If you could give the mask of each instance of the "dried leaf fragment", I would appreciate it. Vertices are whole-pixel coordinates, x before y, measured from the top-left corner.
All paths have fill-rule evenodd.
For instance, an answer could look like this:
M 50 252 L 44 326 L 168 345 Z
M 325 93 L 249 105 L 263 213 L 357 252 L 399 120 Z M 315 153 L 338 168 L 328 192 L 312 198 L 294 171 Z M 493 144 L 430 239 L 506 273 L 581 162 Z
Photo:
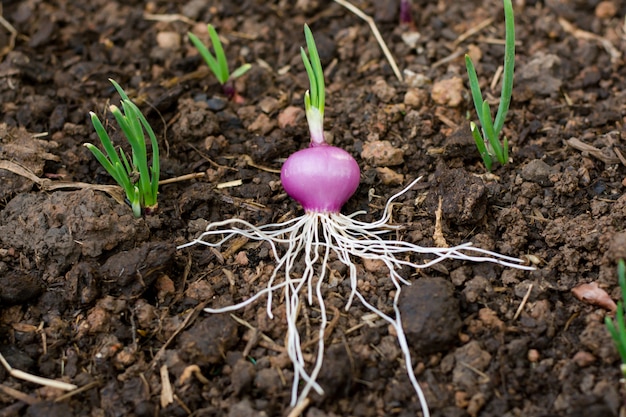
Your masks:
M 574 296 L 585 303 L 598 306 L 610 311 L 615 311 L 617 307 L 616 304 L 604 289 L 600 288 L 596 281 L 591 283 L 584 283 L 572 289 Z

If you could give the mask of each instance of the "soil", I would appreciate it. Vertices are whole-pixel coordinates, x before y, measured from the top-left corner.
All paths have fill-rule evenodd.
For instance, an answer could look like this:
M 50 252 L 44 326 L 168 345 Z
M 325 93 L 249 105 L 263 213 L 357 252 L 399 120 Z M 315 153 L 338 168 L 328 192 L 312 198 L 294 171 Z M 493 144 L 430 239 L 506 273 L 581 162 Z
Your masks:
M 517 58 L 513 102 L 503 130 L 511 145 L 511 162 L 487 175 L 469 133 L 468 118 L 475 119 L 462 54 L 469 51 L 474 59 L 481 84 L 494 104 L 499 100 L 499 82 L 491 82 L 503 60 L 503 17 L 501 1 L 413 1 L 414 27 L 399 24 L 399 1 L 356 2 L 376 23 L 405 77 L 398 80 L 366 23 L 333 1 L 71 1 L 9 0 L 2 3 L 5 22 L 0 28 L 0 352 L 15 369 L 83 387 L 71 395 L 16 378 L 0 367 L 0 416 L 288 416 L 292 370 L 283 346 L 286 329 L 278 298 L 273 321 L 268 319 L 263 301 L 231 314 L 211 315 L 202 310 L 243 300 L 264 287 L 273 261 L 267 246 L 239 240 L 216 251 L 205 248 L 175 249 L 199 235 L 209 222 L 238 217 L 260 226 L 303 213 L 281 188 L 278 170 L 288 154 L 309 145 L 302 96 L 309 84 L 298 51 L 304 45 L 303 24 L 308 22 L 316 37 L 327 78 L 326 130 L 329 141 L 353 154 L 362 169 L 361 187 L 344 208 L 345 214 L 364 209 L 366 222 L 379 218 L 386 200 L 419 175 L 425 178 L 393 207 L 400 238 L 425 246 L 435 245 L 435 213 L 441 198 L 443 238 L 451 245 L 467 242 L 533 263 L 538 268 L 530 273 L 494 265 L 449 261 L 427 270 L 403 272 L 415 284 L 405 289 L 400 305 L 417 375 L 435 417 L 624 416 L 626 392 L 620 381 L 619 358 L 603 322 L 612 305 L 592 298 L 599 292 L 620 299 L 615 262 L 626 255 L 626 130 L 625 4 L 617 0 L 516 0 Z M 326 395 L 313 395 L 304 416 L 413 416 L 421 413 L 393 332 L 356 302 L 348 311 L 342 310 L 350 289 L 340 281 L 347 271 L 336 268 L 339 285 L 325 287 L 334 324 L 319 377 Z M 102 117 L 117 144 L 124 142 L 106 106 L 119 100 L 108 78 L 117 80 L 145 113 L 160 138 L 162 181 L 198 172 L 198 177 L 161 185 L 158 213 L 138 219 L 111 186 L 112 180 L 82 144 L 99 142 L 89 119 L 90 110 Z M 206 40 L 206 23 L 213 23 L 223 39 L 231 68 L 249 61 L 253 68 L 235 82 L 236 96 L 230 101 L 187 40 L 190 29 Z M 394 289 L 385 273 L 356 259 L 362 279 L 360 290 L 389 313 Z M 308 309 L 301 324 L 304 330 L 316 325 L 316 312 Z M 571 291 L 582 284 L 591 284 L 592 292 Z

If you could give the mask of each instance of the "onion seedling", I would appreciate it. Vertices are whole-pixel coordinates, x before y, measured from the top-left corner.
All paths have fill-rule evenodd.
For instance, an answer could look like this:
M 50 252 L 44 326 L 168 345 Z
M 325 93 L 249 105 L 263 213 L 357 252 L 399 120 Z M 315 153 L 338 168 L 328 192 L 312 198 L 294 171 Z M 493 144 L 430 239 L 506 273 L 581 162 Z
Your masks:
M 383 238 L 387 234 L 396 230 L 399 226 L 390 225 L 392 202 L 410 189 L 420 178 L 416 179 L 403 190 L 391 197 L 387 202 L 380 220 L 369 223 L 356 219 L 363 211 L 347 215 L 340 213 L 341 208 L 357 189 L 360 177 L 360 169 L 355 159 L 345 150 L 329 145 L 324 139 L 323 120 L 325 98 L 323 72 L 310 27 L 304 28 L 309 55 L 302 50 L 302 57 L 311 85 L 304 98 L 311 139 L 310 146 L 294 153 L 285 162 L 281 170 L 281 180 L 286 193 L 302 205 L 305 214 L 284 222 L 255 226 L 241 219 L 231 219 L 212 223 L 198 238 L 178 248 L 199 244 L 218 248 L 237 235 L 269 244 L 276 265 L 265 288 L 246 300 L 221 308 L 207 308 L 206 312 L 219 313 L 240 309 L 267 295 L 267 315 L 273 318 L 272 303 L 274 293 L 279 290 L 284 294 L 287 326 L 286 347 L 294 368 L 291 401 L 292 407 L 301 404 L 312 391 L 322 394 L 323 390 L 316 380 L 322 366 L 328 317 L 323 295 L 331 260 L 338 260 L 346 266 L 351 289 L 345 308 L 349 309 L 355 298 L 393 327 L 403 354 L 409 379 L 418 397 L 425 416 L 429 416 L 426 400 L 413 371 L 409 348 L 402 325 L 398 303 L 402 284 L 411 284 L 397 272 L 404 267 L 420 269 L 429 267 L 446 259 L 455 259 L 479 262 L 491 262 L 528 270 L 533 268 L 521 265 L 521 260 L 474 247 L 469 243 L 449 248 L 429 248 L 398 240 Z M 355 260 L 360 258 L 380 261 L 384 264 L 395 287 L 393 302 L 393 314 L 387 314 L 376 307 L 360 293 L 357 284 L 358 275 Z M 307 299 L 309 305 L 317 304 L 320 312 L 316 355 L 312 369 L 308 370 L 301 344 L 301 335 L 297 327 L 302 297 Z M 422 255 L 432 258 L 421 262 Z
M 209 36 L 215 53 L 214 56 L 198 37 L 189 31 L 188 36 L 212 72 L 216 77 L 220 83 L 225 94 L 232 99 L 237 95 L 231 81 L 246 73 L 252 66 L 246 63 L 230 73 L 225 53 L 219 37 L 214 27 L 210 23 L 207 27 Z
M 121 97 L 122 110 L 113 104 L 109 108 L 123 132 L 131 147 L 131 155 L 129 159 L 122 149 L 116 150 L 102 123 L 94 112 L 90 112 L 91 121 L 107 155 L 91 143 L 83 144 L 91 151 L 98 161 L 123 189 L 135 217 L 140 217 L 143 209 L 146 214 L 153 214 L 158 207 L 157 196 L 160 171 L 158 142 L 151 127 L 137 106 L 130 100 L 125 92 L 116 81 L 109 79 Z M 146 143 L 144 129 L 148 134 L 151 143 L 152 153 L 152 167 L 148 167 Z
M 503 77 L 501 95 L 495 121 L 492 118 L 489 103 L 483 99 L 475 68 L 469 55 L 465 54 L 465 60 L 473 102 L 481 125 L 482 135 L 474 122 L 470 122 L 470 129 L 487 171 L 491 171 L 494 156 L 502 166 L 509 162 L 509 150 L 508 141 L 505 136 L 501 144 L 499 139 L 509 107 L 512 93 L 515 56 L 515 39 L 514 14 L 511 0 L 503 0 L 505 19 L 505 51 Z
M 621 358 L 622 363 L 620 369 L 624 378 L 626 378 L 626 323 L 625 319 L 626 287 L 626 265 L 624 260 L 620 259 L 618 262 L 617 274 L 618 272 L 618 281 L 622 294 L 622 299 L 618 302 L 615 314 L 615 318 L 605 317 L 605 323 L 607 328 L 613 339 Z

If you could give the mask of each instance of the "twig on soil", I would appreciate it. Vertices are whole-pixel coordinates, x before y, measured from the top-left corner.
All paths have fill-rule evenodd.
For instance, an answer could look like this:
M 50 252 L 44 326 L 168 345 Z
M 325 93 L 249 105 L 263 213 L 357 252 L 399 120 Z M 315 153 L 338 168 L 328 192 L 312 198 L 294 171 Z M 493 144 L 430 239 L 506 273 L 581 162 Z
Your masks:
M 612 64 L 617 64 L 621 62 L 622 55 L 618 49 L 607 39 L 593 33 L 582 30 L 578 28 L 560 16 L 557 20 L 564 30 L 578 39 L 594 41 L 599 43 L 607 52 L 610 55 Z
M 47 378 L 36 376 L 20 370 L 12 368 L 6 360 L 2 354 L 0 354 L 0 362 L 10 375 L 16 378 L 20 379 L 37 384 L 67 391 L 71 391 L 79 388 L 76 385 L 60 381 L 54 380 Z
M 492 17 L 481 22 L 477 25 L 469 29 L 457 37 L 457 39 L 450 45 L 450 49 L 454 51 L 449 55 L 437 61 L 431 65 L 432 69 L 452 61 L 461 56 L 466 52 L 465 48 L 460 48 L 459 45 L 466 40 L 471 37 L 475 35 L 485 28 L 492 24 L 494 19 Z
M 95 380 L 72 391 L 66 393 L 56 398 L 55 398 L 54 402 L 61 402 L 74 396 L 87 391 L 91 389 L 100 385 L 101 385 L 101 381 L 97 380 Z
M 273 341 L 269 336 L 260 331 L 251 324 L 245 320 L 238 317 L 233 314 L 230 314 L 231 318 L 239 324 L 244 326 L 256 333 L 256 338 L 260 337 L 262 340 L 258 341 L 258 344 L 262 347 L 281 353 L 285 353 L 286 349 L 282 346 Z
M 0 3 L 0 25 L 6 29 L 10 33 L 9 40 L 9 44 L 4 48 L 0 52 L 0 58 L 3 57 L 14 49 L 16 39 L 18 35 L 17 31 L 2 15 L 2 6 Z
M 162 408 L 166 408 L 170 404 L 174 403 L 174 396 L 173 391 L 170 380 L 167 365 L 163 364 L 160 369 L 161 385 L 160 403 Z
M 192 144 L 188 144 L 191 148 L 195 150 L 199 155 L 211 165 L 218 169 L 220 168 L 237 172 L 237 169 L 222 165 L 219 164 L 210 159 L 209 157 L 196 147 Z
M 204 301 L 197 305 L 187 316 L 181 324 L 165 343 L 161 347 L 152 360 L 147 368 L 152 368 L 157 362 L 161 357 L 167 348 L 169 346 L 182 330 L 183 330 L 190 324 L 193 319 L 197 318 L 200 312 L 205 308 L 209 301 Z
M 28 395 L 16 389 L 0 384 L 0 391 L 7 395 L 16 399 L 24 403 L 29 405 L 33 405 L 42 401 L 39 399 Z
M 533 288 L 533 284 L 531 283 L 528 288 L 526 293 L 523 298 L 513 318 L 513 320 L 517 320 L 517 319 L 523 310 L 528 300 Z
M 290 412 L 287 417 L 297 417 L 301 415 L 308 406 L 310 402 L 310 398 L 305 398 L 302 402 L 296 405 Z
M 14 173 L 15 174 L 27 178 L 35 183 L 44 191 L 53 191 L 59 189 L 89 189 L 101 191 L 107 193 L 119 203 L 121 204 L 125 204 L 122 189 L 116 185 L 101 185 L 78 182 L 54 182 L 45 178 L 40 178 L 27 168 L 14 162 L 6 160 L 0 160 L 0 168 Z
M 481 377 L 481 379 L 478 383 L 484 384 L 488 383 L 490 380 L 490 376 L 468 363 L 464 362 L 460 362 L 460 364 L 475 373 Z
M 431 69 L 437 68 L 437 67 L 452 61 L 461 56 L 466 52 L 463 48 L 458 48 L 449 55 L 437 61 L 431 65 Z
M 457 37 L 457 38 L 453 43 L 453 48 L 451 49 L 456 49 L 456 47 L 469 38 L 478 33 L 493 23 L 494 19 L 493 18 L 489 18 L 472 27 Z
M 433 235 L 433 239 L 436 246 L 442 248 L 448 247 L 447 242 L 443 234 L 442 225 L 442 198 L 443 197 L 439 196 L 438 205 L 435 215 L 436 215 L 435 224 L 435 229 Z
M 253 160 L 249 155 L 241 155 L 242 159 L 250 166 L 254 168 L 256 168 L 263 171 L 273 173 L 280 174 L 280 169 L 277 169 L 266 167 L 262 165 L 256 164 Z
M 181 14 L 160 14 L 144 13 L 144 19 L 154 21 L 169 23 L 180 21 L 186 23 L 193 26 L 196 22 L 189 18 Z
M 622 161 L 616 156 L 608 154 L 602 150 L 591 145 L 587 144 L 576 138 L 571 138 L 565 141 L 571 147 L 582 152 L 585 152 L 607 164 L 617 164 Z
M 175 183 L 194 179 L 206 177 L 206 174 L 203 172 L 200 172 L 196 173 L 186 174 L 184 175 L 159 181 L 159 185 L 163 185 Z
M 186 367 L 183 371 L 178 381 L 179 385 L 182 385 L 193 376 L 200 382 L 204 385 L 208 385 L 210 382 L 202 373 L 198 365 L 194 364 Z
M 384 54 L 399 81 L 403 82 L 403 77 L 391 53 L 381 35 L 374 20 L 357 7 L 345 0 L 333 0 L 337 3 L 350 11 L 363 20 L 368 23 L 369 26 Z

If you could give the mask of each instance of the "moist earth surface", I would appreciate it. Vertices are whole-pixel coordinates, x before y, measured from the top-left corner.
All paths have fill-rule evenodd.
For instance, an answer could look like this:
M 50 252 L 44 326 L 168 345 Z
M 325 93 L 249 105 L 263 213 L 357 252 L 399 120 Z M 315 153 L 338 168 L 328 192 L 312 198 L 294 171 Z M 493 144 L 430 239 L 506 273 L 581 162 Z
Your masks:
M 413 0 L 411 23 L 400 23 L 399 0 L 353 2 L 373 19 L 400 70 L 401 81 L 368 24 L 335 1 L 129 1 L 7 0 L 1 5 L 0 48 L 0 352 L 12 368 L 81 387 L 69 393 L 16 378 L 0 367 L 0 416 L 288 416 L 293 370 L 284 346 L 285 312 L 280 295 L 274 298 L 274 319 L 268 318 L 264 299 L 231 314 L 208 314 L 202 309 L 226 306 L 248 298 L 264 288 L 275 267 L 270 246 L 240 238 L 215 249 L 198 247 L 175 249 L 198 236 L 210 222 L 238 217 L 258 226 L 293 218 L 303 211 L 281 188 L 279 170 L 286 157 L 310 143 L 302 98 L 309 84 L 300 56 L 305 22 L 315 35 L 327 82 L 326 140 L 354 155 L 361 168 L 361 185 L 342 210 L 348 214 L 362 209 L 361 221 L 380 219 L 387 199 L 420 175 L 423 179 L 393 204 L 394 237 L 422 246 L 466 243 L 522 259 L 536 267 L 531 273 L 490 264 L 445 261 L 432 268 L 400 271 L 413 284 L 403 289 L 399 305 L 414 363 L 405 364 L 393 329 L 357 302 L 344 309 L 350 290 L 345 266 L 331 258 L 324 292 L 331 321 L 319 381 L 326 394 L 312 394 L 303 416 L 414 416 L 422 413 L 404 366 L 413 367 L 434 416 L 459 417 L 624 416 L 624 389 L 620 381 L 619 357 L 603 322 L 621 296 L 616 273 L 616 260 L 626 257 L 626 134 L 625 4 L 617 0 L 515 0 L 517 52 L 513 99 L 503 132 L 510 142 L 511 163 L 486 172 L 471 136 L 468 119 L 476 121 L 465 70 L 464 53 L 474 58 L 481 87 L 495 110 L 499 99 L 505 21 L 500 1 Z M 161 181 L 158 212 L 137 219 L 107 173 L 83 144 L 98 143 L 88 112 L 99 115 L 115 143 L 129 150 L 107 107 L 120 101 L 108 78 L 116 80 L 141 109 L 157 134 L 161 155 Z M 228 97 L 186 37 L 189 30 L 208 43 L 207 23 L 214 24 L 221 36 L 231 69 L 250 62 L 252 69 L 234 82 L 235 95 Z M 393 315 L 394 285 L 379 263 L 356 259 L 359 291 L 380 310 Z M 319 310 L 304 303 L 299 324 L 306 355 L 315 356 Z

